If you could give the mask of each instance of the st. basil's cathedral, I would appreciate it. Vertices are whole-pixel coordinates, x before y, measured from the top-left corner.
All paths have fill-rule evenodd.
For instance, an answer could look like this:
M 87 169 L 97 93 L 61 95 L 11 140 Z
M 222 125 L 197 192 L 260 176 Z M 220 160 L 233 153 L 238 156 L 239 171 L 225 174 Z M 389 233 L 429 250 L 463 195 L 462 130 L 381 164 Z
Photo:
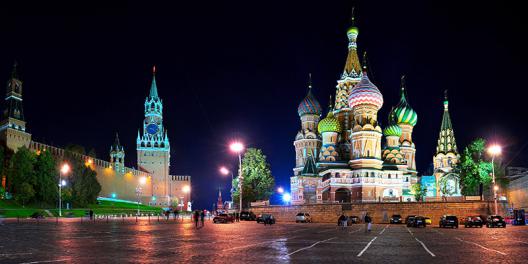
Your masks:
M 377 113 L 384 104 L 383 95 L 375 84 L 369 79 L 366 62 L 366 52 L 361 63 L 357 51 L 357 39 L 359 31 L 352 18 L 352 24 L 347 31 L 348 43 L 348 53 L 343 73 L 337 83 L 334 103 L 331 97 L 325 118 L 321 119 L 323 109 L 312 91 L 311 75 L 307 94 L 297 108 L 301 123 L 301 129 L 296 135 L 294 143 L 296 155 L 296 162 L 290 182 L 292 204 L 383 201 L 414 201 L 414 196 L 411 190 L 411 185 L 419 182 L 415 160 L 416 149 L 412 137 L 413 129 L 417 124 L 418 116 L 409 103 L 405 82 L 405 76 L 401 78 L 399 102 L 393 106 L 387 118 L 387 127 L 381 128 Z M 427 176 L 433 179 L 433 196 L 445 195 L 440 192 L 442 183 L 452 189 L 450 195 L 459 195 L 458 178 L 452 173 L 454 165 L 459 161 L 453 130 L 447 109 L 447 95 L 444 104 L 444 115 L 437 150 L 434 158 L 435 176 Z

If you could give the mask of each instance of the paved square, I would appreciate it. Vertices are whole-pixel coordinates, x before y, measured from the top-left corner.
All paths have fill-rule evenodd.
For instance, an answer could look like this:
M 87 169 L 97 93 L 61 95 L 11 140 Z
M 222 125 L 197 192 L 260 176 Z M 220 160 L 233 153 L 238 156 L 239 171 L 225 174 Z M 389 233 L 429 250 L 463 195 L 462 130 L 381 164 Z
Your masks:
M 195 229 L 192 222 L 159 221 L 152 219 L 150 223 L 144 219 L 135 224 L 134 219 L 87 222 L 80 223 L 78 219 L 65 219 L 57 224 L 51 219 L 38 223 L 33 220 L 25 220 L 20 223 L 11 220 L 0 227 L 0 263 L 157 263 L 161 262 L 182 263 L 347 263 L 355 262 L 374 263 L 506 263 L 524 263 L 528 257 L 528 227 L 509 226 L 505 229 L 472 228 L 442 229 L 435 227 L 419 228 L 408 228 L 403 225 L 374 224 L 372 232 L 366 233 L 363 225 L 353 225 L 344 230 L 331 224 L 308 224 L 280 223 L 270 226 L 248 222 L 229 224 L 213 224 L 207 221 L 204 228 Z

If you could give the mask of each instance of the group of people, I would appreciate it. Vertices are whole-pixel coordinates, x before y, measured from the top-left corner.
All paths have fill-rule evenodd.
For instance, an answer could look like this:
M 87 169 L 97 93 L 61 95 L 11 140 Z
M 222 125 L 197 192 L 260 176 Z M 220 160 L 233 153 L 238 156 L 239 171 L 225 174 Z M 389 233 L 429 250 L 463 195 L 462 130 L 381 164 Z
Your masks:
M 195 223 L 195 227 L 196 229 L 204 227 L 204 223 L 205 213 L 203 210 L 195 210 L 193 214 L 193 219 Z M 199 227 L 199 223 L 200 221 L 201 225 Z
M 372 224 L 372 219 L 368 212 L 367 212 L 364 217 L 363 220 L 365 224 L 365 232 L 371 232 Z M 338 226 L 342 226 L 340 227 L 345 230 L 348 225 L 348 217 L 344 215 L 344 213 L 342 213 L 342 214 L 338 219 Z
M 165 211 L 164 210 L 164 214 L 167 220 L 169 220 L 171 214 L 173 214 L 174 218 L 174 220 L 178 219 L 179 213 L 179 211 L 175 209 L 170 209 Z

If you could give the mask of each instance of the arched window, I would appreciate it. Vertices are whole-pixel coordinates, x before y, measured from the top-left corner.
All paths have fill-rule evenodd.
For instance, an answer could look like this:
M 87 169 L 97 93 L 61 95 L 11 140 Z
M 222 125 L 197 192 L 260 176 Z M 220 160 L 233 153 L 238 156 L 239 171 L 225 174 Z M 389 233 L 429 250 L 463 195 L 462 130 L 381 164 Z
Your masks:
M 388 179 L 391 179 L 391 174 L 388 174 Z

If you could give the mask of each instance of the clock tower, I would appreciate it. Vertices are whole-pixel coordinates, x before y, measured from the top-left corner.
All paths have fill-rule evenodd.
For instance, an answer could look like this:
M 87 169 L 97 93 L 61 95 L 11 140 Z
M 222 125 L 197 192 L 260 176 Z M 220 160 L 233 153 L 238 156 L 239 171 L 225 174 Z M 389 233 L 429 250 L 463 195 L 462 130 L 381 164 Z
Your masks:
M 166 131 L 163 126 L 163 102 L 159 97 L 155 78 L 156 70 L 155 65 L 153 68 L 153 76 L 149 96 L 145 99 L 144 112 L 145 117 L 143 123 L 143 129 L 141 134 L 138 130 L 137 143 L 137 154 L 138 168 L 153 174 L 152 178 L 147 182 L 147 186 L 143 186 L 143 196 L 151 196 L 148 202 L 154 202 L 161 205 L 168 205 L 171 200 L 169 186 L 170 146 Z

